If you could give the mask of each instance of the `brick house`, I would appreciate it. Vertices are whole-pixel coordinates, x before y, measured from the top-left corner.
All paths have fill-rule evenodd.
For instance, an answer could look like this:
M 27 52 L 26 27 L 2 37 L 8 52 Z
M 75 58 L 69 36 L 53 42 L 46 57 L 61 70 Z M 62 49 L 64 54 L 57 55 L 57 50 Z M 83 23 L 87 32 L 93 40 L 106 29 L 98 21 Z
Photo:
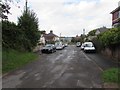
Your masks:
M 57 41 L 59 41 L 59 37 L 53 33 L 52 29 L 50 32 L 51 33 L 45 34 L 47 33 L 43 34 L 44 39 L 45 37 L 45 42 L 48 43 L 53 43 Z
M 120 26 L 120 0 L 118 3 L 118 7 L 114 10 L 111 12 L 112 16 L 112 25 L 113 27 Z

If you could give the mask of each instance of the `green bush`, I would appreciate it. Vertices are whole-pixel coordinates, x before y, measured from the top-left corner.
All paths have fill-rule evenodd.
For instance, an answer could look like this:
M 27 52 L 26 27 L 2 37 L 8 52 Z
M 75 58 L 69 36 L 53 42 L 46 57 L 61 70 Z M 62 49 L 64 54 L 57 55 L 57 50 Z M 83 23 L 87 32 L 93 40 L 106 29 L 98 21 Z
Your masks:
M 107 46 L 115 45 L 116 44 L 120 44 L 120 27 L 116 28 L 113 28 L 103 33 L 98 36 L 100 41 L 102 44 L 102 45 L 106 47 Z

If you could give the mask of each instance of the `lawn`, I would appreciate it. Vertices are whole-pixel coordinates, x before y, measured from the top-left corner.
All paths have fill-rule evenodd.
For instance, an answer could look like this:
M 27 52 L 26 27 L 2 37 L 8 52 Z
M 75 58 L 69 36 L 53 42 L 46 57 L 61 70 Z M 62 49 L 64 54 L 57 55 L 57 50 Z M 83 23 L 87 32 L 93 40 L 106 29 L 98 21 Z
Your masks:
M 104 71 L 102 75 L 102 78 L 105 83 L 120 83 L 120 68 L 111 68 L 109 69 Z
M 22 52 L 14 50 L 10 50 L 4 51 L 3 49 L 2 56 L 2 72 L 3 74 L 16 69 L 22 66 L 35 60 L 37 60 L 38 55 L 34 53 L 30 52 Z

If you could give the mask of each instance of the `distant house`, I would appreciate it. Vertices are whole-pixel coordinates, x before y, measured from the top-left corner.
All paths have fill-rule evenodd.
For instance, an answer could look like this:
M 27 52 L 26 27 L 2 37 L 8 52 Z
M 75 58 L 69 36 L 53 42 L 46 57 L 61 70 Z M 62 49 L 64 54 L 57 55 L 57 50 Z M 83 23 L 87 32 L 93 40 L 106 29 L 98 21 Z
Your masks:
M 40 40 L 40 44 L 46 45 L 45 44 L 45 37 L 44 39 L 43 34 L 41 34 Z
M 75 41 L 80 41 L 80 39 L 81 37 L 77 35 L 76 34 Z
M 106 31 L 109 30 L 109 29 L 105 27 L 101 27 L 101 28 L 96 29 L 95 35 L 97 35 Z
M 47 32 L 45 31 L 40 31 L 41 37 L 40 35 L 39 44 L 41 44 L 45 45 L 46 42 L 45 41 L 44 34 Z
M 96 35 L 98 35 L 108 30 L 109 30 L 109 28 L 103 27 L 99 28 L 94 30 L 96 31 L 94 36 L 91 36 L 91 35 L 87 37 L 88 40 L 92 40 L 98 36 Z
M 112 25 L 113 27 L 120 26 L 120 2 L 119 0 L 118 7 L 116 9 L 111 12 L 112 16 Z
M 56 41 L 59 41 L 59 37 L 53 33 L 52 29 L 50 32 L 51 33 L 45 34 L 47 33 L 43 34 L 44 39 L 45 37 L 45 42 L 48 43 L 52 43 Z

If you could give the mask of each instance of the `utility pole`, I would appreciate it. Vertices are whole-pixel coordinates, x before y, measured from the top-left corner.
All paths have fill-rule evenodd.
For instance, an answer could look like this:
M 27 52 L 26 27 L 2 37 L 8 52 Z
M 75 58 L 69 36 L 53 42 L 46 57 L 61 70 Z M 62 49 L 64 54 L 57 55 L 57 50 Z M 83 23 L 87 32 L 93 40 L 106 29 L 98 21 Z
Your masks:
M 26 0 L 25 9 L 27 14 L 27 0 Z
M 83 35 L 85 35 L 85 29 L 83 29 Z
M 82 39 L 83 37 L 83 43 L 85 40 L 85 29 L 83 29 L 83 34 Z
M 61 32 L 60 34 L 60 42 L 61 40 Z

